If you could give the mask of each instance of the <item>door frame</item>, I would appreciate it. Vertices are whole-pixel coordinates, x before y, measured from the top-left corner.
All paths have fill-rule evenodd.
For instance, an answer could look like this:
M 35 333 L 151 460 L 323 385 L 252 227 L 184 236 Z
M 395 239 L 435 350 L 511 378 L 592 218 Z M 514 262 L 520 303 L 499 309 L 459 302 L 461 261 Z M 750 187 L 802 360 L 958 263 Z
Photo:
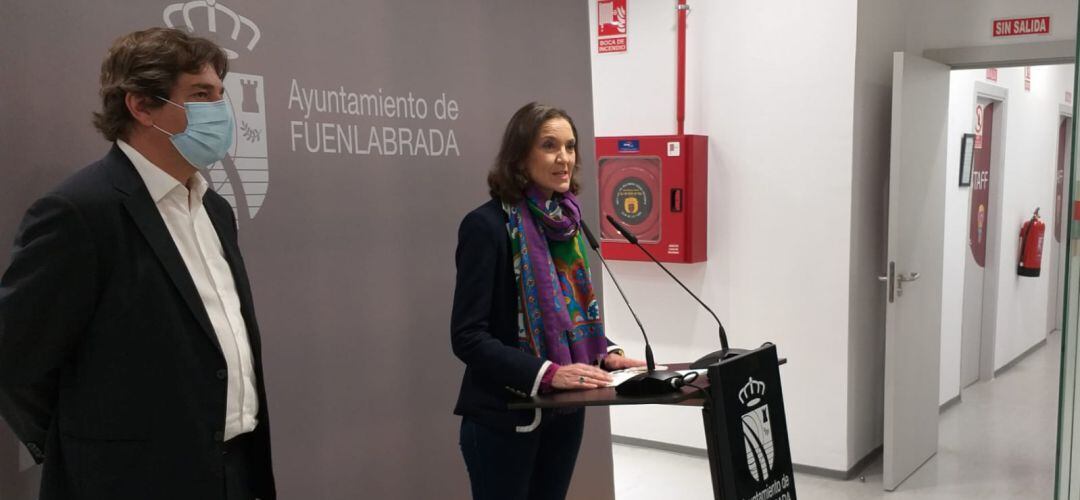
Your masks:
M 1068 250 L 1067 226 L 1071 220 L 1072 207 L 1068 205 L 1070 200 L 1066 199 L 1069 185 L 1073 181 L 1070 175 L 1070 170 L 1072 159 L 1072 144 L 1075 126 L 1071 104 L 1060 102 L 1058 119 L 1066 121 L 1066 138 L 1064 168 L 1062 209 L 1060 215 L 1061 221 L 1055 220 L 1054 224 L 1061 224 L 1061 242 L 1054 242 L 1055 253 L 1053 261 L 1055 273 L 1058 278 L 1051 285 L 1054 289 L 1047 313 L 1047 335 L 1062 331 L 1062 322 L 1065 312 L 1065 286 L 1067 281 L 1065 273 L 1066 254 Z
M 1004 145 L 1006 134 L 1008 89 L 998 85 L 976 80 L 972 87 L 972 98 L 967 108 L 972 116 L 982 101 L 995 104 L 991 127 L 993 133 L 990 139 L 990 186 L 988 197 L 990 212 L 986 224 L 986 245 L 981 287 L 976 288 L 979 297 L 977 331 L 971 330 L 974 326 L 966 323 L 973 298 L 968 296 L 969 264 L 970 240 L 964 244 L 965 273 L 961 283 L 963 287 L 960 346 L 958 365 L 960 376 L 957 392 L 961 401 L 964 390 L 974 384 L 992 379 L 993 373 L 994 346 L 996 341 L 997 312 L 1000 269 L 999 255 L 1001 232 L 1000 216 L 1002 212 L 1003 192 Z M 975 192 L 969 189 L 966 220 L 970 224 L 971 198 Z M 971 357 L 969 346 L 973 342 L 978 343 Z M 968 368 L 971 361 L 976 361 L 975 366 Z M 965 234 L 969 234 L 970 227 L 966 226 Z M 976 332 L 978 338 L 971 338 Z M 969 372 L 974 378 L 968 378 Z
M 997 317 L 999 302 L 999 282 L 1001 266 L 1001 251 L 1004 240 L 1012 234 L 1003 233 L 1005 177 L 1007 167 L 1004 161 L 1008 131 L 1006 126 L 1009 109 L 1008 89 L 997 85 L 977 80 L 971 110 L 980 99 L 987 99 L 995 102 L 993 129 L 994 133 L 991 146 L 991 172 L 989 202 L 993 208 L 987 222 L 987 234 L 997 236 L 987 238 L 985 278 L 983 285 L 983 304 L 982 311 L 978 382 L 990 381 L 994 376 L 996 336 L 997 332 Z
M 948 66 L 950 70 L 1033 65 L 1074 64 L 1078 63 L 1075 43 L 1064 44 L 1057 42 L 1036 42 L 1024 45 L 1021 50 L 1017 51 L 1009 45 L 978 47 L 961 47 L 923 50 L 919 56 Z M 996 323 L 994 335 L 980 350 L 989 350 L 990 355 L 987 359 L 991 379 L 993 374 L 993 356 L 996 339 Z M 995 244 L 992 250 L 988 247 L 989 252 L 988 265 L 992 262 L 995 267 L 1000 263 L 1000 245 Z M 991 198 L 1000 206 L 1003 182 L 1001 186 L 991 186 Z M 998 210 L 998 215 L 990 218 L 987 225 L 994 224 L 994 228 L 1000 233 L 1002 210 Z M 897 490 L 905 480 L 919 471 L 925 462 L 892 488 Z M 994 304 L 997 300 L 997 284 L 995 279 L 993 293 Z M 983 356 L 980 356 L 980 379 L 982 379 Z M 887 270 L 889 263 L 888 251 L 883 264 Z M 1003 155 L 1004 145 L 998 149 L 997 155 Z M 1007 110 L 1002 109 L 1001 117 L 1003 123 Z M 979 91 L 977 86 L 975 99 L 978 99 Z M 938 335 L 939 344 L 941 339 L 939 330 Z M 998 172 L 1005 173 L 1002 167 Z M 939 215 L 944 218 L 944 212 Z

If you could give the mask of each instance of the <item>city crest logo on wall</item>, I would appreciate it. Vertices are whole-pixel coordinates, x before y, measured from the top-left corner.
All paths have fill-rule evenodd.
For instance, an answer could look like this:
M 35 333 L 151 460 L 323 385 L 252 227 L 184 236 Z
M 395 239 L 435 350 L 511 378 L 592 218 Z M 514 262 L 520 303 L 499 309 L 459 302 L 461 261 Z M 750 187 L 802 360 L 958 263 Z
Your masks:
M 262 76 L 229 71 L 224 81 L 225 97 L 234 114 L 234 136 L 232 148 L 223 160 L 210 166 L 207 170 L 210 185 L 231 204 L 239 220 L 253 219 L 264 204 L 269 185 L 269 174 L 264 85 Z M 261 30 L 252 20 L 241 15 L 217 0 L 196 0 L 183 3 L 174 3 L 166 6 L 163 12 L 163 20 L 170 29 L 182 26 L 189 32 L 202 36 L 207 33 L 218 34 L 220 29 L 221 36 L 209 36 L 220 44 L 231 61 L 239 59 L 241 52 L 251 52 L 261 39 Z
M 741 417 L 748 464 L 751 476 L 757 481 L 763 481 L 768 479 L 773 468 L 775 456 L 769 407 L 764 398 L 766 388 L 765 383 L 749 378 L 748 383 L 739 391 L 739 401 L 749 410 Z

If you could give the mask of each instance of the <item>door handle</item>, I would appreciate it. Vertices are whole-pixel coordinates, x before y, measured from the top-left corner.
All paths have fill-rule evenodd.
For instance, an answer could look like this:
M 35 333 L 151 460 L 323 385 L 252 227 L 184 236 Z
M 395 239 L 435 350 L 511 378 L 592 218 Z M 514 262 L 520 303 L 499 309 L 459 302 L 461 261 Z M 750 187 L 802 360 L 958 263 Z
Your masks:
M 895 299 L 894 290 L 894 284 L 898 284 L 895 280 L 895 262 L 889 262 L 888 269 L 888 274 L 881 276 L 877 276 L 878 280 L 886 284 L 888 291 L 888 299 L 889 303 L 893 303 Z
M 920 276 L 920 274 L 916 272 L 909 272 L 906 277 L 904 273 L 898 273 L 896 279 L 897 296 L 903 296 L 903 291 L 902 287 L 904 282 L 912 282 L 918 280 Z

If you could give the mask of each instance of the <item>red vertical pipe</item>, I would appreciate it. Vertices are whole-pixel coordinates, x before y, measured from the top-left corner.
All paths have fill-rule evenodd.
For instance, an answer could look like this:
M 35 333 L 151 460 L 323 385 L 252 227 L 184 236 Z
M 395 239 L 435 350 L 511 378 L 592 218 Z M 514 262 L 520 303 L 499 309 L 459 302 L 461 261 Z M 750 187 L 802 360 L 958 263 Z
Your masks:
M 677 107 L 676 111 L 677 117 L 677 135 L 684 135 L 685 103 L 685 99 L 686 33 L 686 17 L 688 10 L 686 0 L 678 0 L 677 14 L 678 16 L 677 39 Z

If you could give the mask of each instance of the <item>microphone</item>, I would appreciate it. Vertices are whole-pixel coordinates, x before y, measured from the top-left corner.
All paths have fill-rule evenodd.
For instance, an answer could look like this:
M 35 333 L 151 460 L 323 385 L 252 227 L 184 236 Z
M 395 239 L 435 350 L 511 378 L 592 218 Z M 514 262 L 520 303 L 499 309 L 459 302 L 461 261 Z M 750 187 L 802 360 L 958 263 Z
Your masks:
M 653 352 L 645 330 L 639 318 L 634 311 L 620 285 L 600 252 L 600 245 L 583 220 L 580 225 L 590 246 L 596 254 L 607 272 L 642 333 L 645 343 L 645 354 L 647 366 L 647 372 L 635 376 L 616 386 L 616 392 L 621 395 L 636 396 L 646 396 L 674 392 L 693 379 L 685 380 L 683 375 L 677 372 L 656 370 Z
M 690 369 L 703 369 L 728 357 L 746 352 L 745 350 L 729 348 L 726 332 L 721 322 L 712 309 L 687 287 L 646 249 L 638 242 L 638 238 L 609 214 L 606 219 L 627 241 L 635 245 L 643 252 L 685 291 L 707 311 L 711 314 L 718 326 L 721 345 L 721 350 L 705 355 L 690 365 Z

